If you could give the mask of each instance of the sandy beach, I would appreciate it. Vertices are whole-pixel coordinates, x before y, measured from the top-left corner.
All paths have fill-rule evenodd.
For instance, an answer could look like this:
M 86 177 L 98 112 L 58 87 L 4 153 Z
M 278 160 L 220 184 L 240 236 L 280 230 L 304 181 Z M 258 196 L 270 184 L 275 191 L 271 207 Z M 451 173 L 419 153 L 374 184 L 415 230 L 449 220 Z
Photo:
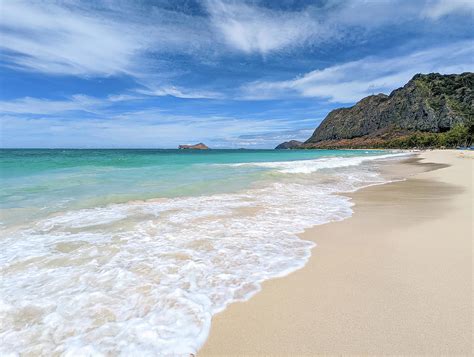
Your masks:
M 302 238 L 316 242 L 310 261 L 304 268 L 286 277 L 265 282 L 262 291 L 246 302 L 233 304 L 213 318 L 211 335 L 198 356 L 247 355 L 390 354 L 427 354 L 468 355 L 472 353 L 472 177 L 473 159 L 458 151 L 430 151 L 419 154 L 418 159 L 394 165 L 389 169 L 409 178 L 404 181 L 366 188 L 349 195 L 355 204 L 353 216 L 346 220 L 314 227 L 302 234 Z

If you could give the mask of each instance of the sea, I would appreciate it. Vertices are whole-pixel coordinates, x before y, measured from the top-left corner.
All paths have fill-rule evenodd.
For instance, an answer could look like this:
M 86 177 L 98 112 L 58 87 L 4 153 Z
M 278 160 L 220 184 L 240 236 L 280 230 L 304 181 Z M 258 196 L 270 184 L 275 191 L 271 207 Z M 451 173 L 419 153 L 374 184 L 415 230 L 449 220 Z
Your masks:
M 0 154 L 0 355 L 126 356 L 189 355 L 199 350 L 209 334 L 212 317 L 233 302 L 246 300 L 259 291 L 263 280 L 284 276 L 303 267 L 316 244 L 299 238 L 298 234 L 310 227 L 351 217 L 353 205 L 345 193 L 390 181 L 380 172 L 383 166 L 406 157 L 406 153 L 386 151 L 334 150 L 121 150 L 1 149 Z

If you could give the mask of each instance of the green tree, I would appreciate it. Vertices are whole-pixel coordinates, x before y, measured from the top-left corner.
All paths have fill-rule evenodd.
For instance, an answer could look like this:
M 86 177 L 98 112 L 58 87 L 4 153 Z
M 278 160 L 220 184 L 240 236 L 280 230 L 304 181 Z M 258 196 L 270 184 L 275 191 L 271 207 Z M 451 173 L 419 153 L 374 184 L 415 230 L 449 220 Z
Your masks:
M 463 146 L 468 145 L 469 131 L 468 127 L 463 124 L 455 124 L 449 131 L 445 133 L 446 146 L 450 147 Z

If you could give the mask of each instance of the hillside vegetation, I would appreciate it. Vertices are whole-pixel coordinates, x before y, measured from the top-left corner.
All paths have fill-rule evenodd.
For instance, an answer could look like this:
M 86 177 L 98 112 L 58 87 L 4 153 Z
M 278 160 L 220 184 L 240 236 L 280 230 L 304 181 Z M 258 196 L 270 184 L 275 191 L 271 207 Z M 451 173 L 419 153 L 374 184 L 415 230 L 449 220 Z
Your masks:
M 381 148 L 446 147 L 467 146 L 472 144 L 474 128 L 474 74 L 470 72 L 460 74 L 444 75 L 434 73 L 430 74 L 417 74 L 404 86 L 395 90 L 389 95 L 381 94 L 369 96 L 356 103 L 353 107 L 336 109 L 330 112 L 313 134 L 300 148 L 351 148 L 374 147 Z

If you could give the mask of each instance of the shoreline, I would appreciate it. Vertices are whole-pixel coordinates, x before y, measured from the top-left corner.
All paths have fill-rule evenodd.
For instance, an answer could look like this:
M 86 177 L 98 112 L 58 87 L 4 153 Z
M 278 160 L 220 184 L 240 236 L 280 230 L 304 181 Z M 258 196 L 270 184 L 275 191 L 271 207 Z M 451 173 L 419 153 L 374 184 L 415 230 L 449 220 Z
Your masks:
M 366 187 L 353 193 L 343 195 L 351 197 L 354 203 L 353 216 L 345 220 L 314 227 L 305 231 L 300 237 L 318 244 L 306 266 L 288 276 L 267 281 L 262 284 L 262 290 L 248 301 L 232 304 L 227 309 L 213 317 L 211 334 L 198 356 L 218 355 L 358 354 L 412 354 L 427 353 L 468 354 L 472 352 L 472 227 L 470 223 L 472 216 L 472 159 L 459 157 L 464 154 L 456 151 L 431 151 L 419 153 L 419 160 L 397 164 L 389 168 L 398 174 L 402 171 L 407 180 Z

